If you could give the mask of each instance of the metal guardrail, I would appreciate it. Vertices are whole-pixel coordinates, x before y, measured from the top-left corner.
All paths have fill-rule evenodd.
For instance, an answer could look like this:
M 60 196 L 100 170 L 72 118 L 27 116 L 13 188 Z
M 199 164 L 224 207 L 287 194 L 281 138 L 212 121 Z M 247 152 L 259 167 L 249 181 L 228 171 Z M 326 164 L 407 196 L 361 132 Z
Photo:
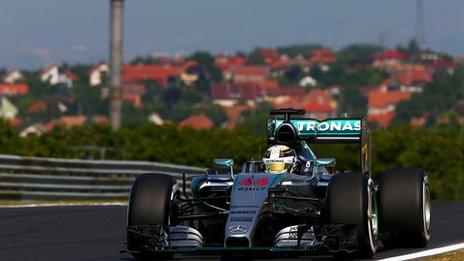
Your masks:
M 183 173 L 187 176 L 202 173 L 205 169 L 180 165 L 167 164 L 154 162 L 136 161 L 92 160 L 63 159 L 53 158 L 25 157 L 0 154 L 0 199 L 127 199 L 133 181 L 138 174 L 150 172 L 161 173 L 171 175 L 181 182 Z

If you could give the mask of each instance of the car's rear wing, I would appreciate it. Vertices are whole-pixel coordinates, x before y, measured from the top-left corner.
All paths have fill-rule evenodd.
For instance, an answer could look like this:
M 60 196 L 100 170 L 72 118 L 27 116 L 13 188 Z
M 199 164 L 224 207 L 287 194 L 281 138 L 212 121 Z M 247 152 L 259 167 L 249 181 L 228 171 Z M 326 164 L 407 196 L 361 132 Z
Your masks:
M 297 132 L 297 139 L 302 140 L 308 143 L 343 143 L 360 144 L 360 158 L 362 171 L 366 173 L 371 173 L 370 168 L 370 161 L 371 157 L 370 146 L 370 134 L 366 120 L 362 118 L 332 118 L 321 121 L 311 118 L 290 118 L 290 114 L 303 114 L 300 112 L 287 114 L 290 110 L 286 109 L 284 110 L 276 110 L 271 112 L 271 115 L 285 115 L 285 119 L 279 118 L 270 119 L 267 126 L 268 134 L 268 140 L 272 143 L 278 142 L 278 135 L 285 135 L 286 131 L 281 129 L 279 126 L 291 124 Z
M 362 143 L 363 139 L 363 130 L 365 134 L 366 127 L 364 119 L 353 118 L 347 119 L 348 118 L 338 119 L 328 119 L 321 121 L 310 118 L 299 118 L 289 120 L 297 129 L 299 138 L 307 142 L 312 143 L 318 142 L 319 143 Z M 271 137 L 275 135 L 275 132 L 284 121 L 283 119 L 273 119 L 268 122 L 268 135 Z

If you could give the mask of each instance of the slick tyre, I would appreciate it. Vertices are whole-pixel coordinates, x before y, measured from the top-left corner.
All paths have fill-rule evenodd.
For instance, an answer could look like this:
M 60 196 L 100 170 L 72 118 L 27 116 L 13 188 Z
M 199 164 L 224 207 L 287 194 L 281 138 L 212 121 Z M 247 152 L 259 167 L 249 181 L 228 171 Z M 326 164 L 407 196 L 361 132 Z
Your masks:
M 377 207 L 375 189 L 373 182 L 367 175 L 359 173 L 342 173 L 334 176 L 329 183 L 327 195 L 328 207 L 328 212 L 330 223 L 337 224 L 349 224 L 356 225 L 357 256 L 361 258 L 369 258 L 373 256 L 377 249 L 378 242 Z
M 136 178 L 132 187 L 130 194 L 128 209 L 128 227 L 136 225 L 171 225 L 172 216 L 173 216 L 171 209 L 172 203 L 174 197 L 176 182 L 174 178 L 168 175 L 160 174 L 142 174 Z M 129 251 L 137 251 L 141 247 L 140 242 L 133 233 L 127 233 L 127 247 Z M 150 258 L 161 259 L 168 259 L 173 257 L 169 254 L 167 255 L 153 256 Z M 144 260 L 147 257 L 143 254 L 135 254 L 134 257 Z
M 381 174 L 379 180 L 379 223 L 382 236 L 382 242 L 385 247 L 423 247 L 428 243 L 430 236 L 431 219 L 430 192 L 427 177 L 422 169 L 416 168 L 399 168 L 385 171 Z

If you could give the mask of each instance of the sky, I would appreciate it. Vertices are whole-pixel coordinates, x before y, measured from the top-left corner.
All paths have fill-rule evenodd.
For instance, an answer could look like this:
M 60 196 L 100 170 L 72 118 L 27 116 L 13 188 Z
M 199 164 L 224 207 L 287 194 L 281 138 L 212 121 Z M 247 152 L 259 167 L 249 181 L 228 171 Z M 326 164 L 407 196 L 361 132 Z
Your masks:
M 394 47 L 398 44 L 404 44 L 414 37 L 415 13 L 416 0 L 393 0 L 383 1 L 361 0 L 219 0 L 125 0 L 124 56 L 127 61 L 138 55 L 167 54 L 189 54 L 197 50 L 234 52 L 238 50 L 249 51 L 256 46 L 273 47 L 302 43 L 317 43 L 337 49 L 352 43 L 370 43 L 379 44 L 382 35 L 387 46 Z M 76 63 L 90 63 L 106 60 L 108 56 L 109 16 L 109 0 L 17 0 L 13 1 L 0 1 L 0 67 L 13 68 L 37 68 L 63 62 Z M 435 50 L 448 52 L 453 55 L 464 55 L 464 0 L 424 0 L 424 17 L 426 45 Z

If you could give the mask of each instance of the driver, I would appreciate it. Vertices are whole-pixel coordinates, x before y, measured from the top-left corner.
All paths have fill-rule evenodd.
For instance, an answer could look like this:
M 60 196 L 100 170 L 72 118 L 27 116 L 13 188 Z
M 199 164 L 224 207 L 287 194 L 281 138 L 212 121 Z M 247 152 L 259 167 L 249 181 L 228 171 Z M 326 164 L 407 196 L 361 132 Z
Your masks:
M 263 159 L 263 163 L 265 167 L 265 172 L 276 173 L 288 172 L 291 173 L 298 173 L 298 158 L 295 150 L 287 146 L 283 145 L 274 145 L 267 149 Z

